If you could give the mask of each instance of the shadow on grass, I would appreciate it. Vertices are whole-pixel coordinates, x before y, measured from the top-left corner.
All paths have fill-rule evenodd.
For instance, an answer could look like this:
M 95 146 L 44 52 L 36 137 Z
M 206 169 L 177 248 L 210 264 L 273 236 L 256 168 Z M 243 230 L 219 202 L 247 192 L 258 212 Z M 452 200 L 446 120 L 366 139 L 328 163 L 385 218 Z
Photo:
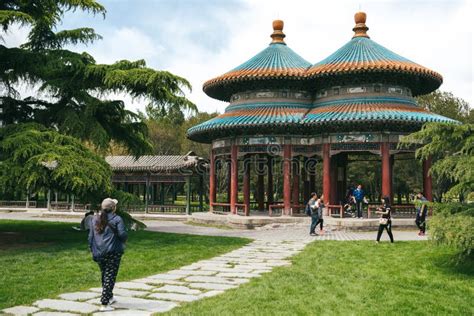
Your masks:
M 433 261 L 436 266 L 442 271 L 447 274 L 458 275 L 462 275 L 470 277 L 474 277 L 474 253 L 469 256 L 461 259 L 460 260 L 458 255 L 453 253 L 441 256 L 437 258 Z

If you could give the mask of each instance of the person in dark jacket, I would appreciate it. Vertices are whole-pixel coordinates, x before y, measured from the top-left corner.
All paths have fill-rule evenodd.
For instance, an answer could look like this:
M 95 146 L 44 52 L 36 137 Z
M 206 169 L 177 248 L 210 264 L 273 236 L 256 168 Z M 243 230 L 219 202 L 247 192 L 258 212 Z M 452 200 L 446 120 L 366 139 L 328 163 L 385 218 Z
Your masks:
M 377 239 L 376 242 L 379 243 L 382 234 L 384 229 L 386 229 L 392 244 L 394 240 L 391 228 L 392 223 L 391 218 L 391 212 L 390 199 L 388 196 L 384 196 L 383 199 L 383 206 L 376 211 L 376 213 L 381 215 L 380 219 L 379 220 L 379 227 L 377 235 Z
M 110 306 L 116 301 L 113 297 L 113 291 L 120 264 L 121 258 L 124 252 L 125 244 L 127 238 L 127 234 L 123 219 L 119 216 L 115 214 L 116 208 L 118 201 L 110 198 L 105 198 L 101 205 L 101 213 L 93 218 L 91 227 L 88 238 L 90 248 L 94 259 L 98 264 L 101 271 L 102 286 L 101 305 L 102 303 L 101 311 L 112 311 L 114 308 Z
M 357 217 L 358 218 L 362 218 L 364 198 L 365 197 L 365 193 L 362 189 L 362 185 L 359 184 L 355 190 L 353 191 L 353 195 L 356 203 Z
M 420 236 L 425 236 L 426 226 L 426 217 L 428 209 L 428 204 L 427 206 L 428 201 L 423 195 L 421 192 L 417 194 L 417 200 L 415 204 L 416 206 L 416 218 L 415 222 L 417 226 L 420 230 L 418 234 Z
M 318 219 L 316 223 L 316 228 L 318 224 L 320 225 L 320 229 L 319 233 L 320 235 L 324 234 L 323 227 L 324 220 L 323 219 L 325 205 L 324 202 L 324 195 L 321 195 L 318 200 L 317 198 L 316 204 L 316 206 L 318 213 Z
M 309 206 L 311 214 L 311 218 L 310 235 L 313 236 L 317 236 L 315 230 L 319 219 L 317 205 L 316 206 L 317 198 L 317 194 L 313 192 L 312 194 L 311 192 L 311 197 L 307 204 Z

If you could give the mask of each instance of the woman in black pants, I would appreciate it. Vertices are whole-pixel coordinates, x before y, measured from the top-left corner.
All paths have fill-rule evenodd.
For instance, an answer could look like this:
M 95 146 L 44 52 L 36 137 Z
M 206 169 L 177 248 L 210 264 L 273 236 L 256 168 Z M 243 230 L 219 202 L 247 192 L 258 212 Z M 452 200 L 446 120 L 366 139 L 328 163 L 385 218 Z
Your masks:
M 377 241 L 376 241 L 378 244 L 383 231 L 385 228 L 390 238 L 392 244 L 394 241 L 393 236 L 391 228 L 392 223 L 391 220 L 391 212 L 390 199 L 388 196 L 384 196 L 383 199 L 383 206 L 376 211 L 376 213 L 381 215 L 380 219 L 379 220 L 379 227 L 377 237 Z
M 100 311 L 113 311 L 114 309 L 111 305 L 116 301 L 113 297 L 113 291 L 121 260 L 125 247 L 124 245 L 127 239 L 127 234 L 123 219 L 115 213 L 118 201 L 110 198 L 105 198 L 101 205 L 102 210 L 99 216 L 94 217 L 92 223 L 89 233 L 89 245 L 93 255 L 93 259 L 97 262 L 101 271 L 102 286 L 101 305 Z

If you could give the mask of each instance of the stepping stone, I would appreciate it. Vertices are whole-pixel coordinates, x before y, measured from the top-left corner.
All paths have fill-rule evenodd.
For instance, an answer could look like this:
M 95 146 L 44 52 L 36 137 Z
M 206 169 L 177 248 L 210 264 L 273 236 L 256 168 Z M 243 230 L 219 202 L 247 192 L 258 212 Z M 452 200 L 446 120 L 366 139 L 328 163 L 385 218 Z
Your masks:
M 256 269 L 253 267 L 243 268 L 239 266 L 234 267 L 236 268 L 219 268 L 213 267 L 215 268 L 207 267 L 202 267 L 202 270 L 213 271 L 217 273 L 218 272 L 240 272 L 245 273 L 250 272 L 250 270 Z
M 116 295 L 130 297 L 145 296 L 149 294 L 149 292 L 135 290 L 131 290 L 118 288 L 114 288 L 113 292 L 115 296 Z M 98 293 L 102 293 L 102 288 L 91 288 L 90 291 L 96 292 Z
M 181 281 L 172 280 L 158 279 L 147 278 L 143 279 L 136 280 L 134 281 L 141 282 L 156 285 L 170 284 L 173 285 L 182 285 L 186 283 Z M 182 275 L 182 277 L 185 277 L 185 275 Z
M 201 298 L 210 297 L 218 295 L 224 293 L 224 291 L 216 290 L 213 290 L 209 291 L 198 296 Z
M 172 270 L 173 274 L 179 274 L 183 276 L 183 277 L 187 276 L 196 275 L 206 275 L 208 276 L 216 274 L 216 272 L 215 271 L 205 270 Z
M 36 313 L 33 315 L 46 316 L 76 316 L 80 314 L 76 314 L 64 312 L 55 312 L 47 311 L 43 311 L 41 312 Z
M 144 290 L 152 290 L 154 287 L 150 285 L 144 283 L 138 282 L 119 282 L 115 284 L 115 287 L 127 289 Z
M 66 300 L 78 301 L 87 300 L 93 298 L 99 297 L 101 295 L 100 294 L 92 292 L 75 292 L 71 293 L 67 293 L 59 295 L 60 298 Z
M 224 272 L 216 275 L 216 277 L 231 278 L 235 278 L 233 277 L 240 278 L 250 278 L 259 277 L 260 275 L 256 273 L 249 273 L 231 272 Z
M 100 309 L 96 306 L 88 303 L 71 301 L 55 299 L 45 299 L 37 301 L 32 304 L 41 309 L 49 309 L 59 311 L 73 312 L 82 313 L 92 313 Z
M 117 302 L 113 304 L 114 308 L 120 308 L 134 310 L 143 310 L 148 311 L 154 313 L 165 312 L 170 310 L 179 305 L 175 304 L 177 303 L 167 301 L 153 300 L 138 298 L 124 297 L 120 296 L 116 296 Z
M 174 274 L 158 274 L 148 277 L 149 278 L 155 279 L 170 280 L 177 280 L 182 278 L 183 277 L 182 275 Z
M 166 285 L 164 286 L 159 288 L 154 291 L 159 292 L 170 292 L 184 294 L 190 294 L 192 295 L 197 294 L 201 294 L 201 291 L 195 289 L 191 289 L 187 287 L 183 286 Z
M 231 289 L 237 287 L 237 285 L 226 284 L 208 283 L 191 283 L 187 286 L 194 288 L 210 290 L 226 290 Z
M 271 269 L 260 269 L 252 271 L 252 273 L 259 274 L 267 273 L 271 272 Z
M 130 310 L 117 310 L 106 312 L 98 312 L 91 315 L 96 316 L 115 316 L 113 315 L 122 316 L 151 316 L 153 313 L 146 311 L 138 310 L 134 310 L 128 309 Z
M 14 316 L 21 315 L 28 315 L 40 310 L 38 308 L 30 306 L 23 306 L 19 305 L 21 306 L 10 307 L 12 308 L 3 309 L 2 312 L 11 315 L 16 315 Z
M 249 281 L 248 279 L 228 278 L 224 278 L 209 276 L 190 276 L 185 279 L 186 281 L 191 282 L 212 283 L 233 284 L 241 284 L 245 283 Z
M 180 302 L 189 302 L 197 300 L 201 297 L 198 296 L 185 294 L 169 293 L 154 293 L 148 296 L 151 298 L 153 298 L 169 300 Z

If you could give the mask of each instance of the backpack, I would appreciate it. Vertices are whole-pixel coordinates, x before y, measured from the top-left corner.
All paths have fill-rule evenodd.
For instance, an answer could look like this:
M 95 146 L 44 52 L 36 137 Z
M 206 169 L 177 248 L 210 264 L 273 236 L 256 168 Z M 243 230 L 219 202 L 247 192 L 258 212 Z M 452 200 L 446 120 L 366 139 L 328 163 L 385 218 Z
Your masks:
M 307 203 L 305 209 L 305 213 L 307 216 L 311 216 L 312 215 L 311 208 L 309 204 L 310 203 Z

